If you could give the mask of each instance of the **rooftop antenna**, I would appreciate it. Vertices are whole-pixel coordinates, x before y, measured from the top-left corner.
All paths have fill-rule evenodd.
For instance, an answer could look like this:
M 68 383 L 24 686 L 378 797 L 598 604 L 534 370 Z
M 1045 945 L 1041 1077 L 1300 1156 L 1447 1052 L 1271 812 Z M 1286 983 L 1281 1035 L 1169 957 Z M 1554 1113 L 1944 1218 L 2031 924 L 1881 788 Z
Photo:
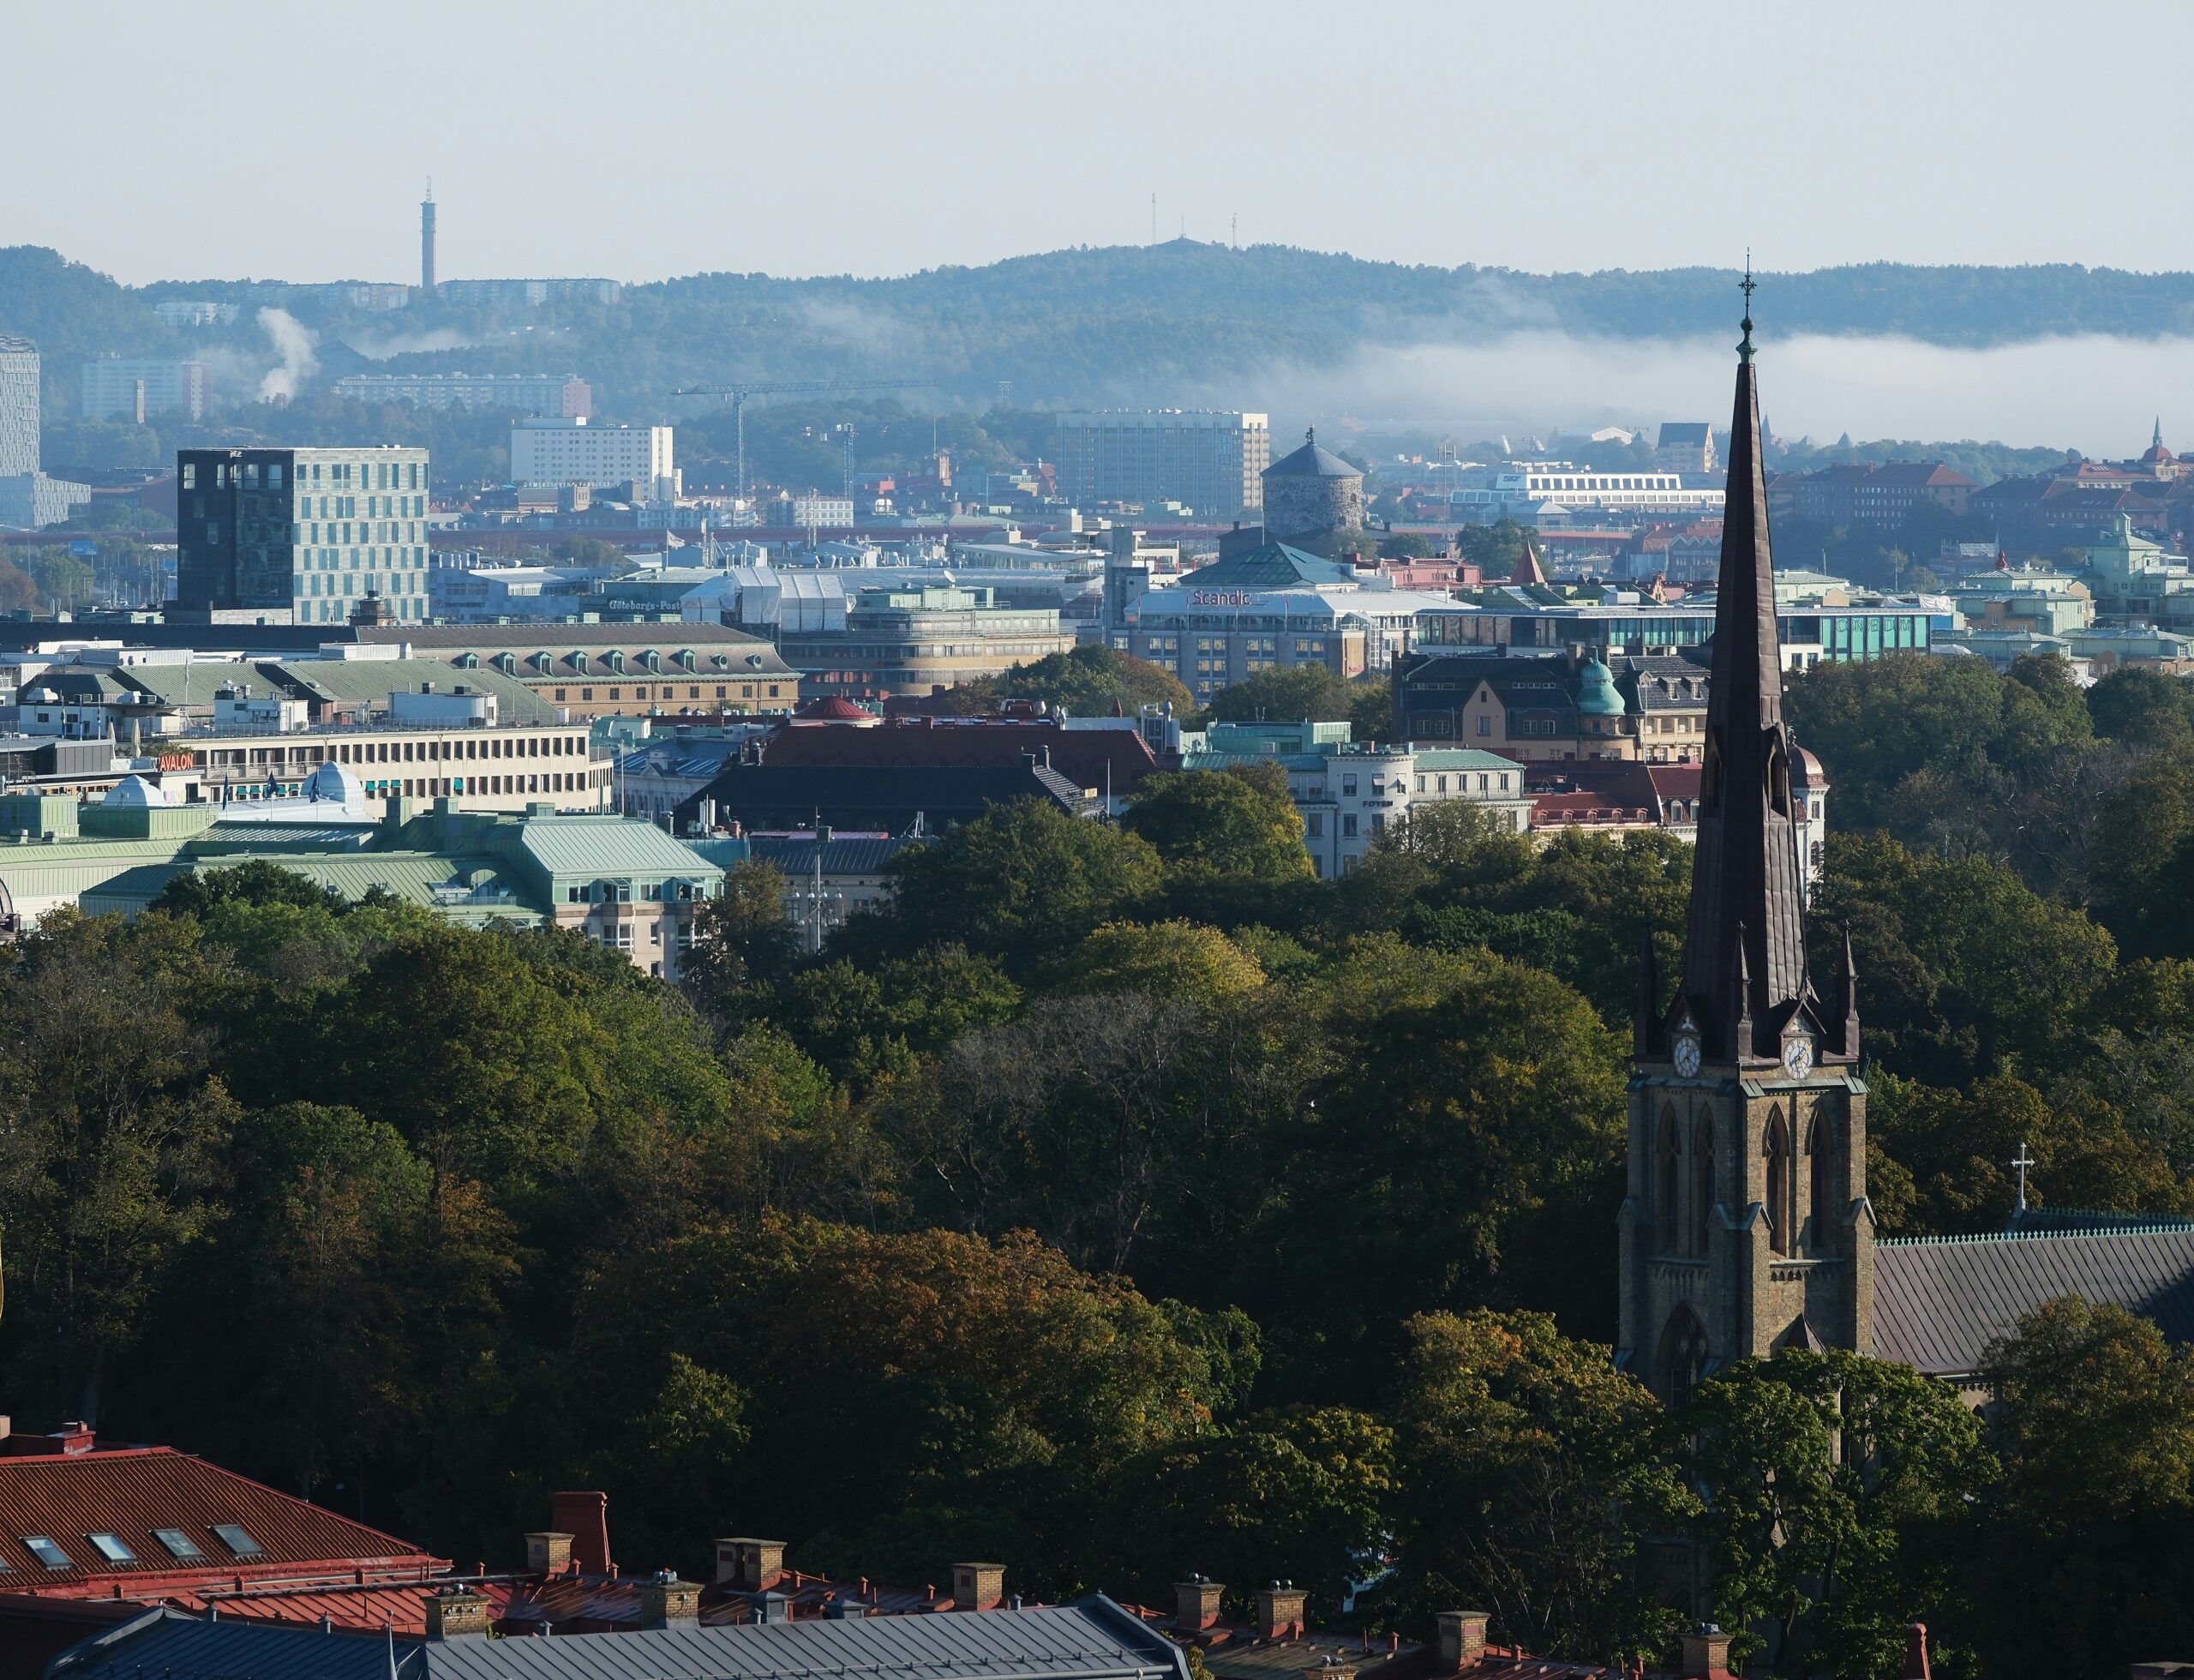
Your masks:
M 1157 223 L 1157 195 L 1154 190 L 1151 195 L 1151 226 L 1150 243 L 1154 245 L 1158 241 Z
M 2017 1155 L 2007 1163 L 2016 1168 L 2018 1173 L 2017 1201 L 2013 1218 L 2024 1214 L 2028 1208 L 2026 1190 L 2027 1173 L 2029 1167 L 2037 1164 L 2030 1155 L 2026 1144 L 2023 1142 Z
M 1238 250 L 1238 212 L 1232 213 L 1230 219 L 1230 249 Z

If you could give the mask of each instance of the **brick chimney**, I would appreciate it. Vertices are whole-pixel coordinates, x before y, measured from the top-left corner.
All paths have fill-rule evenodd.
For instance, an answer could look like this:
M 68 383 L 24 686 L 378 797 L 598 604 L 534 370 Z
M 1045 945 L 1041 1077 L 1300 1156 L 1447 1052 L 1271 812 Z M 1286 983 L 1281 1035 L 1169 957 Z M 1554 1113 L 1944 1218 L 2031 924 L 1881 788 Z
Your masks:
M 428 1599 L 426 1608 L 426 1634 L 429 1640 L 439 1641 L 472 1637 L 485 1638 L 489 1630 L 489 1601 L 484 1595 L 465 1586 L 444 1587 Z
M 1924 1623 L 1914 1623 L 1907 1628 L 1907 1653 L 1903 1680 L 1931 1680 L 1931 1674 L 1927 1629 Z
M 955 1610 L 986 1611 L 999 1608 L 1004 1599 L 1003 1582 L 1005 1568 L 1002 1563 L 959 1563 L 951 1565 Z
M 1474 1663 L 1484 1655 L 1487 1645 L 1489 1616 L 1482 1611 L 1466 1610 L 1438 1612 L 1436 1616 L 1437 1651 L 1441 1669 L 1460 1668 Z
M 715 1582 L 747 1592 L 759 1592 L 772 1587 L 783 1575 L 784 1541 L 735 1537 L 716 1539 Z
M 566 1532 L 541 1531 L 525 1535 L 528 1572 L 537 1575 L 556 1575 L 565 1573 L 571 1566 L 573 1535 Z
M 583 1575 L 608 1576 L 613 1573 L 607 1529 L 606 1494 L 600 1491 L 566 1491 L 552 1493 L 552 1525 L 572 1536 L 571 1554 Z
M 1177 1610 L 1175 1623 L 1178 1629 L 1193 1631 L 1212 1629 L 1220 1622 L 1224 1585 L 1196 1575 L 1189 1581 L 1176 1584 Z
M 1257 1593 L 1256 1633 L 1267 1640 L 1298 1639 L 1304 1634 L 1306 1593 L 1292 1584 L 1274 1581 Z
M 697 1623 L 699 1585 L 680 1579 L 674 1572 L 665 1569 L 641 1584 L 638 1594 L 638 1626 L 643 1631 Z
M 1730 1636 L 1712 1623 L 1702 1623 L 1681 1638 L 1681 1675 L 1684 1680 L 1732 1680 L 1729 1669 Z

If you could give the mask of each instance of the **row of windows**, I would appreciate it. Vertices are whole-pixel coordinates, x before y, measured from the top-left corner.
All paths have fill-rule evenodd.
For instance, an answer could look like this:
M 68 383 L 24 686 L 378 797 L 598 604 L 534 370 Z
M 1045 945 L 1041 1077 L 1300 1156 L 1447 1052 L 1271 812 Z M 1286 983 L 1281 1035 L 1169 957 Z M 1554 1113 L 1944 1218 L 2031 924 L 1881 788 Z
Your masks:
M 657 684 L 652 690 L 649 685 L 635 685 L 631 697 L 636 700 L 672 700 L 679 698 L 676 684 Z M 781 699 L 781 684 L 759 685 L 750 683 L 740 685 L 740 699 Z M 618 702 L 625 699 L 622 687 L 612 686 L 606 689 L 607 701 Z M 732 684 L 714 685 L 714 698 L 719 699 L 733 699 L 728 691 Z M 696 700 L 703 698 L 703 685 L 687 685 L 685 698 Z M 593 702 L 596 697 L 594 687 L 580 687 L 578 697 L 580 703 Z M 565 703 L 570 697 L 569 688 L 559 687 L 554 691 L 554 700 Z M 766 687 L 766 696 L 758 694 L 758 687 Z
M 300 463 L 294 488 L 328 486 L 359 489 L 425 489 L 425 464 L 416 462 Z M 208 488 L 279 490 L 285 488 L 283 462 L 212 462 Z M 185 459 L 181 465 L 179 489 L 189 491 L 200 489 L 199 463 Z
M 77 1567 L 65 1549 L 48 1534 L 29 1534 L 17 1537 L 35 1560 L 49 1570 L 65 1571 Z M 106 1530 L 85 1533 L 84 1539 L 106 1563 L 133 1563 L 141 1560 L 120 1536 Z M 260 1557 L 263 1549 L 248 1531 L 236 1524 L 213 1524 L 210 1530 L 237 1559 Z M 203 1560 L 207 1553 L 185 1530 L 168 1527 L 152 1530 L 153 1535 L 173 1558 L 183 1561 Z M 0 1572 L 9 1571 L 12 1565 L 0 1554 Z
M 610 771 L 606 768 L 582 772 L 556 772 L 489 777 L 425 777 L 368 780 L 364 788 L 369 796 L 435 797 L 470 792 L 481 795 L 578 792 L 608 784 Z

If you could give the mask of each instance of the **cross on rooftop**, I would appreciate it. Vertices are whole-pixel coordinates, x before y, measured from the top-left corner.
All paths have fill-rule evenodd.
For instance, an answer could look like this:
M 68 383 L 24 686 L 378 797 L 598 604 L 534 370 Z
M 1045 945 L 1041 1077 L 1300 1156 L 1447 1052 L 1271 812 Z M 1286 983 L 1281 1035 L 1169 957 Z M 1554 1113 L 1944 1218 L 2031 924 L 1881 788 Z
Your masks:
M 2026 1180 L 2028 1169 L 2037 1163 L 2030 1155 L 2026 1144 L 2023 1142 L 2017 1155 L 2007 1163 L 2016 1168 L 2018 1173 L 2018 1192 L 2016 1212 L 2023 1214 L 2027 1209 Z

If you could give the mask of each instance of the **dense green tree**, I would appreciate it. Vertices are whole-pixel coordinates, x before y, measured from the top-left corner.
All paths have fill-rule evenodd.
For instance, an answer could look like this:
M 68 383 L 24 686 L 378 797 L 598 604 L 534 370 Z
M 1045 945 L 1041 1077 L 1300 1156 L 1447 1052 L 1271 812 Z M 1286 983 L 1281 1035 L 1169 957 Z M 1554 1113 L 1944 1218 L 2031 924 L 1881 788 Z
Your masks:
M 1676 1526 L 1694 1507 L 1673 1461 L 1660 1452 L 1661 1407 L 1640 1382 L 1611 1365 L 1603 1347 L 1564 1338 L 1544 1313 L 1477 1311 L 1424 1313 L 1408 1323 L 1409 1343 L 1394 1401 L 1400 1461 L 1394 1501 L 1402 1563 L 1391 1594 L 1400 1619 L 1423 1634 L 1435 1612 L 1465 1602 L 1488 1611 L 1500 1636 L 1533 1650 L 1608 1662 L 1633 1654 L 1656 1656 L 1675 1635 L 1676 1615 L 1664 1605 L 1639 1553 L 1645 1537 Z
M 2084 698 L 2095 734 L 2135 746 L 2177 747 L 2194 743 L 2194 682 L 2144 667 L 2126 664 L 2102 677 L 2086 691 Z
M 1986 1377 L 1996 1398 L 1987 1414 L 2005 1472 L 1977 1511 L 1962 1592 L 1940 1606 L 1980 1655 L 1979 1672 L 2016 1679 L 2052 1672 L 2113 1673 L 2151 1651 L 2194 1647 L 2194 1354 L 2169 1344 L 2154 1323 L 2118 1308 L 2067 1299 L 2036 1308 L 1992 1353 Z
M 1244 1615 L 1254 1606 L 1250 1583 L 1278 1575 L 1307 1589 L 1313 1624 L 1332 1625 L 1361 1575 L 1364 1558 L 1388 1540 L 1397 1483 L 1394 1431 L 1374 1416 L 1344 1407 L 1286 1407 L 1169 1440 L 1124 1465 L 1119 1479 L 1114 1569 L 1123 1586 L 1132 1585 L 1145 1602 L 1164 1603 L 1172 1584 L 1196 1575 L 1233 1584 L 1232 1612 Z
M 1222 721 L 1351 722 L 1356 741 L 1385 740 L 1392 731 L 1392 693 L 1383 677 L 1372 673 L 1352 681 L 1318 664 L 1298 664 L 1289 666 L 1272 666 L 1216 692 L 1210 703 L 1209 717 Z
M 833 944 L 859 962 L 955 943 L 1002 961 L 1011 973 L 1023 973 L 1039 955 L 1137 904 L 1160 890 L 1165 867 L 1157 851 L 1139 835 L 1069 815 L 1050 802 L 1029 799 L 998 807 L 924 845 L 903 849 L 885 867 L 895 890 L 888 905 L 854 916 Z
M 1613 1260 L 1610 1230 L 1623 1144 L 1621 1045 L 1585 1000 L 1553 977 L 1478 951 L 1434 954 L 1380 937 L 1366 940 L 1320 983 L 1325 1070 L 1279 1137 L 1290 1169 L 1262 1214 L 1244 1263 L 1243 1300 L 1256 1312 L 1270 1302 L 1276 1357 L 1297 1380 L 1344 1396 L 1401 1354 L 1406 1320 L 1417 1312 L 1492 1305 L 1579 1310 L 1598 1331 Z M 1386 1280 L 1375 1299 L 1364 1297 L 1362 1279 Z
M 0 962 L 0 1221 L 15 1293 L 13 1320 L 32 1326 L 23 1389 L 86 1419 L 98 1418 L 109 1366 L 143 1334 L 152 1300 L 209 1228 L 237 1114 L 226 1089 L 207 1077 L 211 1047 L 202 1023 L 242 988 L 224 957 L 202 946 L 195 922 L 152 913 L 131 924 L 53 911 Z
M 1134 795 L 1123 823 L 1125 829 L 1148 842 L 1172 872 L 1193 878 L 1232 874 L 1268 884 L 1309 879 L 1313 870 L 1304 843 L 1304 822 L 1283 786 L 1277 789 L 1252 776 L 1192 771 L 1160 771 L 1146 777 Z
M 2194 1211 L 2194 1191 L 2158 1142 L 2135 1135 L 2120 1113 L 2083 1092 L 2075 1100 L 2052 1100 L 2019 1079 L 2004 1074 L 1982 1077 L 1968 1091 L 1930 1088 L 1882 1073 L 1872 1080 L 1868 1137 L 1910 1178 L 1910 1191 L 1895 1197 L 1896 1221 L 1884 1220 L 1883 1235 L 1950 1237 L 2002 1230 L 2015 1206 L 2019 1177 L 2009 1163 L 2023 1150 L 2033 1157 L 2028 1197 L 2035 1205 L 2175 1213 Z
M 1133 993 L 1197 1004 L 1263 985 L 1266 975 L 1256 959 L 1217 929 L 1178 919 L 1148 924 L 1115 922 L 1097 927 L 1058 963 L 1045 979 L 1052 989 L 1077 993 Z
M 203 915 L 215 905 L 236 901 L 255 907 L 279 903 L 299 907 L 334 907 L 341 903 L 340 897 L 299 873 L 255 857 L 233 866 L 205 871 L 186 870 L 170 880 L 153 901 L 152 909 L 172 914 Z
M 1908 1623 L 1928 1617 L 1951 1598 L 1958 1545 L 1970 1503 L 1987 1485 L 1994 1467 L 1973 1416 L 1954 1389 L 1901 1365 L 1841 1351 L 1782 1350 L 1769 1359 L 1744 1361 L 1705 1383 L 1675 1427 L 1693 1444 L 1691 1467 L 1704 1495 L 1693 1527 L 1713 1562 L 1713 1600 L 1738 1660 L 1761 1649 L 1777 1674 L 1886 1674 L 1902 1661 Z
M 1151 662 L 1095 644 L 1087 644 L 1010 669 L 1003 677 L 970 687 L 990 699 L 1010 699 L 1029 700 L 1064 709 L 1070 717 L 1098 717 L 1118 710 L 1133 717 L 1143 705 L 1173 705 L 1177 715 L 1184 716 L 1194 708 L 1189 691 L 1169 670 Z
M 906 958 L 890 958 L 866 969 L 842 958 L 813 966 L 791 978 L 782 990 L 776 1017 L 791 1034 L 839 1078 L 862 1083 L 887 1071 L 904 1071 L 916 1055 L 937 1053 L 968 1030 L 998 1025 L 1016 1013 L 1022 994 L 994 958 L 975 956 L 956 945 L 927 948 Z
M 1517 522 L 1505 518 L 1491 525 L 1466 525 L 1457 534 L 1456 545 L 1464 561 L 1478 566 L 1487 581 L 1504 581 L 1513 575 L 1522 559 L 1532 532 Z
M 1832 944 L 1842 927 L 1850 927 L 1860 982 L 1860 1011 L 1873 1053 L 1896 1070 L 1938 1084 L 1957 1084 L 2004 1065 L 2047 1066 L 2063 1053 L 2063 1041 L 2091 995 L 2115 968 L 2115 942 L 2080 911 L 2035 895 L 2009 867 L 1981 857 L 1947 858 L 1914 851 L 1879 833 L 1863 837 L 1831 835 L 1813 921 L 1815 972 L 1829 974 Z
M 728 869 L 721 893 L 694 906 L 691 944 L 681 961 L 680 983 L 703 1017 L 730 1029 L 765 1005 L 770 987 L 789 975 L 798 955 L 798 938 L 785 904 L 786 883 L 781 872 L 766 861 L 746 858 Z

